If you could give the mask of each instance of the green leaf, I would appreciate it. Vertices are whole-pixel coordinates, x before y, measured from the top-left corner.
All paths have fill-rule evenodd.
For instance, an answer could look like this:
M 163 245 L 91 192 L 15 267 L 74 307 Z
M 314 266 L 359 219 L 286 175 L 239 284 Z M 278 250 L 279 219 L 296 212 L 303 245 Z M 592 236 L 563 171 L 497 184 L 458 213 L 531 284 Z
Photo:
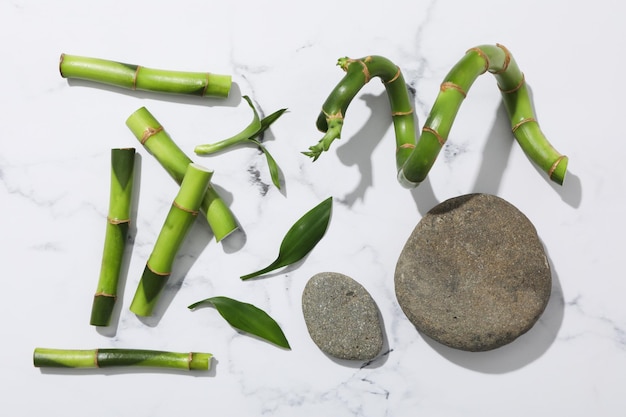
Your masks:
M 264 154 L 266 157 L 272 181 L 275 186 L 280 190 L 280 181 L 279 168 L 276 162 L 267 149 L 259 142 L 255 140 L 251 139 L 251 141 L 255 142 Z
M 286 349 L 290 349 L 290 346 L 282 330 L 275 320 L 262 310 L 253 305 L 222 296 L 218 296 L 205 299 L 188 306 L 189 310 L 204 305 L 211 305 L 215 307 L 223 318 L 233 327 L 244 332 L 252 334 Z
M 294 263 L 302 259 L 314 248 L 324 235 L 329 224 L 332 210 L 332 196 L 325 200 L 303 215 L 287 232 L 280 246 L 279 254 L 275 261 L 266 267 L 253 273 L 245 275 L 240 277 L 243 281 Z

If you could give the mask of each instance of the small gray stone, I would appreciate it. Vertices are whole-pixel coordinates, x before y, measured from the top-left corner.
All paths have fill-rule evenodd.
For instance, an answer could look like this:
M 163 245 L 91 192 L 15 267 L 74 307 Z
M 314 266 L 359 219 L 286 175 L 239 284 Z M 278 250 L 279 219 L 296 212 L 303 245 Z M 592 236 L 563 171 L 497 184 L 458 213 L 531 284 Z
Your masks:
M 395 292 L 402 310 L 419 331 L 447 346 L 468 351 L 486 351 L 509 343 L 532 327 L 545 309 L 551 292 L 551 272 L 543 246 L 530 220 L 508 202 L 495 196 L 484 194 L 470 194 L 448 200 L 436 206 L 423 217 L 410 236 L 398 260 L 395 275 Z
M 357 360 L 370 360 L 377 356 L 383 348 L 383 332 L 378 309 L 374 301 L 365 288 L 353 279 L 342 274 L 331 272 L 324 272 L 314 275 L 307 283 L 302 294 L 302 306 L 304 318 L 309 334 L 317 346 L 325 353 L 338 359 Z

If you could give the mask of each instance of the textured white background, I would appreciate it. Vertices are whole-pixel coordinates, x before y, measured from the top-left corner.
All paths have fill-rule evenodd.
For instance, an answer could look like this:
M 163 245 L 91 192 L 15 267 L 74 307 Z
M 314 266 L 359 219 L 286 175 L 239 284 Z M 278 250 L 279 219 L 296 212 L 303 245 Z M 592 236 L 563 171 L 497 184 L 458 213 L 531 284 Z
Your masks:
M 0 66 L 0 198 L 2 279 L 0 381 L 0 407 L 4 416 L 95 416 L 249 415 L 296 416 L 622 416 L 626 407 L 626 314 L 623 263 L 625 226 L 623 100 L 626 94 L 621 53 L 626 49 L 625 7 L 621 1 L 427 1 L 353 2 L 221 1 L 0 1 L 0 34 L 3 62 Z M 538 325 L 513 343 L 489 353 L 468 353 L 448 349 L 419 334 L 400 311 L 393 290 L 394 265 L 406 238 L 421 216 L 439 201 L 470 192 L 493 192 L 519 207 L 536 226 L 553 267 L 554 293 Z M 570 171 L 563 188 L 553 184 L 529 162 L 512 138 L 493 78 L 487 74 L 475 83 L 462 107 L 447 144 L 426 182 L 413 191 L 402 188 L 395 180 L 393 133 L 385 89 L 376 79 L 363 89 L 348 111 L 342 140 L 313 164 L 299 153 L 321 137 L 314 124 L 323 100 L 344 74 L 334 65 L 338 57 L 380 54 L 397 63 L 416 92 L 415 109 L 421 127 L 446 73 L 470 46 L 498 42 L 508 46 L 526 75 L 543 130 L 556 148 L 570 157 Z M 245 231 L 218 245 L 203 223 L 197 224 L 182 249 L 172 279 L 156 317 L 141 322 L 127 308 L 177 186 L 135 140 L 123 122 L 135 109 L 146 105 L 188 155 L 197 144 L 215 141 L 240 131 L 252 117 L 241 95 L 249 94 L 265 114 L 286 106 L 289 110 L 266 135 L 266 145 L 282 168 L 283 192 L 272 187 L 263 156 L 251 147 L 197 161 L 215 170 L 214 182 L 223 192 Z M 332 360 L 318 350 L 307 334 L 300 307 L 301 292 L 309 277 L 320 271 L 337 271 L 354 277 L 374 296 L 384 320 L 387 353 L 366 366 Z M 140 154 L 136 228 L 118 317 L 112 329 L 93 329 L 87 322 L 98 275 L 108 199 L 109 149 L 136 145 Z M 236 84 L 229 100 L 193 99 L 124 91 L 60 78 L 58 58 L 62 52 L 105 58 L 155 67 L 231 74 Z M 67 348 L 124 347 L 212 352 L 217 357 L 211 372 L 190 374 L 152 370 L 44 371 L 32 367 L 31 353 L 36 346 Z M 305 261 L 260 280 L 241 282 L 238 277 L 270 263 L 285 232 L 303 213 L 328 196 L 335 197 L 333 218 L 326 237 Z M 232 330 L 212 308 L 189 312 L 186 305 L 213 295 L 230 296 L 262 307 L 280 323 L 294 348 L 289 352 Z

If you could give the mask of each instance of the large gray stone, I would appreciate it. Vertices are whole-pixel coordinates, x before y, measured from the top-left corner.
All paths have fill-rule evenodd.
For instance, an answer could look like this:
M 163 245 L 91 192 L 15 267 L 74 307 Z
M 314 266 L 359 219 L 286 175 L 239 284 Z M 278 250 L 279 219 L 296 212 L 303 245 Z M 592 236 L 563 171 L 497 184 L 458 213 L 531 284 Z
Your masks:
M 410 236 L 398 259 L 395 275 L 395 290 L 398 301 L 405 314 L 420 332 L 450 347 L 470 351 L 486 351 L 509 343 L 532 327 L 545 309 L 551 292 L 551 272 L 543 246 L 534 227 L 526 216 L 511 204 L 496 196 L 484 194 L 471 194 L 450 199 L 436 206 L 423 217 Z
M 383 345 L 383 333 L 377 306 L 371 296 L 364 287 L 351 278 L 342 274 L 331 272 L 325 272 L 314 275 L 307 283 L 302 294 L 302 309 L 308 331 L 312 339 L 319 348 L 327 354 L 338 359 L 357 360 L 371 360 L 379 354 Z

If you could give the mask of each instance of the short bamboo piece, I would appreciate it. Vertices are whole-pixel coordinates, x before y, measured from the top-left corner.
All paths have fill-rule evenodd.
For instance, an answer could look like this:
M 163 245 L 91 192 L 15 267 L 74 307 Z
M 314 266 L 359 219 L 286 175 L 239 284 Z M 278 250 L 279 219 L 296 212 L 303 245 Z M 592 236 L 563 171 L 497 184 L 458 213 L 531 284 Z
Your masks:
M 165 351 L 135 349 L 105 348 L 84 350 L 66 349 L 35 348 L 33 356 L 33 363 L 35 367 L 48 368 L 97 368 L 120 367 L 140 367 L 169 368 L 185 370 L 208 370 L 213 356 L 209 353 L 195 352 L 184 353 Z
M 207 96 L 224 98 L 229 96 L 233 78 L 229 75 L 222 75 L 203 72 L 188 72 L 148 68 L 143 66 L 90 57 L 62 54 L 60 58 L 59 69 L 62 77 L 80 79 L 111 85 L 127 89 L 199 96 Z
M 109 326 L 116 301 L 120 274 L 129 231 L 134 177 L 135 148 L 116 148 L 111 150 L 111 165 L 109 205 L 103 252 L 99 278 L 92 305 L 90 324 L 96 326 Z
M 131 311 L 140 316 L 151 316 L 154 309 L 171 273 L 175 257 L 186 236 L 197 216 L 200 204 L 208 186 L 212 172 L 195 163 L 190 163 L 186 172 L 178 193 L 174 200 L 152 251 L 147 262 L 137 289 L 130 307 Z
M 187 167 L 192 161 L 178 146 L 151 113 L 145 107 L 141 107 L 128 117 L 126 124 L 135 136 L 150 154 L 151 153 L 177 183 L 181 184 Z M 204 213 L 217 241 L 224 239 L 238 228 L 237 222 L 231 210 L 210 183 L 201 203 L 201 209 Z

